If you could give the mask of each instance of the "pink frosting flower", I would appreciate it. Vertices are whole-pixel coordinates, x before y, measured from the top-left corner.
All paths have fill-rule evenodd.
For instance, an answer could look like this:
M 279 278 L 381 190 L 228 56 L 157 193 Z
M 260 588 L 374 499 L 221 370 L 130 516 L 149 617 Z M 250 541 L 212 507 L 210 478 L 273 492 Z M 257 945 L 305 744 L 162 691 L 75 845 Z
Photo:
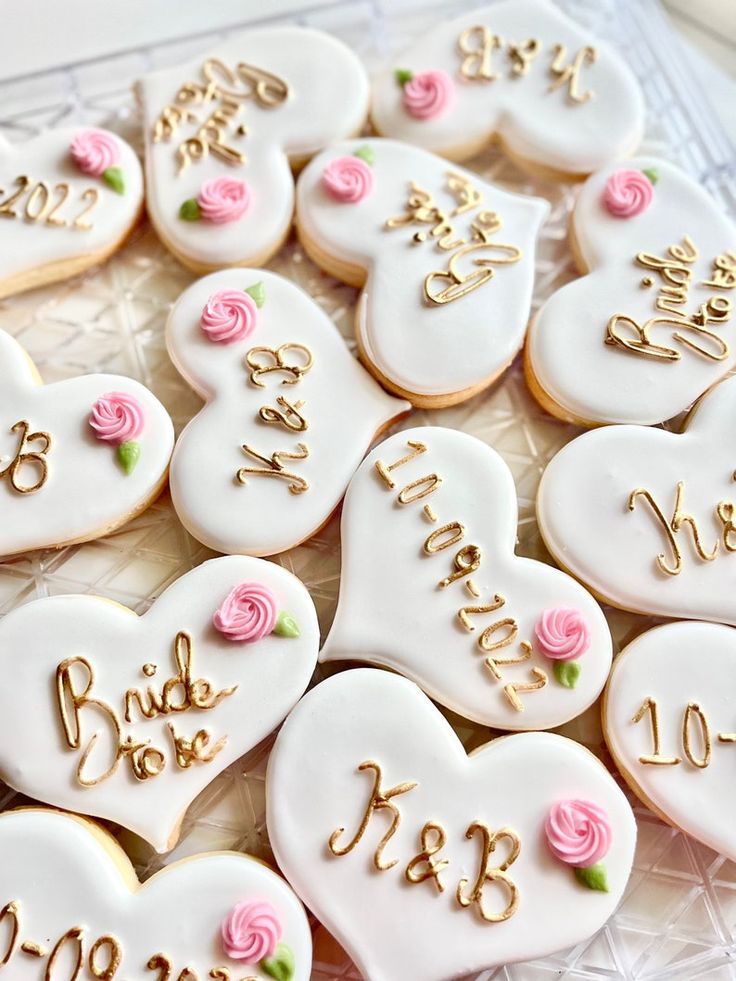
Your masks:
M 115 444 L 121 444 L 136 439 L 144 429 L 145 415 L 143 407 L 135 396 L 122 392 L 110 392 L 97 399 L 92 408 L 88 422 L 94 430 L 97 438 Z
M 99 178 L 107 169 L 118 164 L 120 160 L 120 147 L 113 135 L 101 129 L 91 128 L 81 130 L 75 134 L 70 147 L 70 153 L 75 163 L 83 173 Z
M 227 916 L 222 925 L 222 938 L 225 951 L 228 957 L 250 964 L 257 964 L 265 958 L 273 955 L 283 931 L 281 920 L 275 908 L 268 901 L 257 900 L 238 903 Z
M 259 640 L 273 631 L 277 617 L 277 607 L 273 592 L 267 587 L 259 583 L 245 582 L 233 588 L 214 615 L 213 624 L 228 640 L 240 642 L 251 642 Z
M 372 169 L 365 160 L 356 156 L 344 156 L 333 159 L 326 167 L 322 176 L 322 184 L 331 196 L 340 202 L 353 203 L 360 201 L 370 193 L 373 187 L 374 177 Z
M 607 854 L 611 846 L 612 836 L 612 827 L 607 813 L 599 806 L 589 801 L 579 800 L 564 800 L 553 805 L 545 822 L 545 831 L 549 847 L 555 857 L 561 861 L 576 868 L 586 868 L 596 864 Z
M 578 610 L 566 608 L 556 608 L 543 611 L 535 627 L 535 634 L 542 653 L 547 657 L 554 660 L 571 660 L 581 657 L 590 648 L 590 628 Z
M 216 292 L 209 297 L 201 315 L 200 326 L 210 341 L 227 344 L 242 340 L 250 335 L 256 327 L 258 312 L 256 302 L 247 292 L 233 289 L 223 289 Z
M 448 74 L 441 70 L 429 70 L 413 75 L 403 87 L 403 103 L 408 113 L 416 118 L 423 120 L 433 118 L 443 113 L 450 106 L 454 93 L 454 83 Z
M 197 198 L 197 202 L 203 220 L 218 224 L 225 223 L 239 219 L 244 215 L 250 205 L 250 189 L 245 182 L 237 179 L 225 177 L 219 177 L 208 181 L 203 184 Z
M 635 169 L 622 169 L 616 171 L 609 176 L 604 189 L 603 201 L 608 211 L 615 217 L 626 218 L 637 216 L 645 211 L 651 203 L 653 196 L 653 185 L 651 180 L 643 171 Z

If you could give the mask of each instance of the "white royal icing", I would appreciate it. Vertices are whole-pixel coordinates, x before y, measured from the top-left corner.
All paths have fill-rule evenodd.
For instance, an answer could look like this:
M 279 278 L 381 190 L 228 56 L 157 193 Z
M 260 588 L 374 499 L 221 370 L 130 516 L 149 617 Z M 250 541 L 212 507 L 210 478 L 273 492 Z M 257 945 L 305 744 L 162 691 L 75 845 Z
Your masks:
M 635 639 L 615 661 L 606 696 L 604 722 L 606 740 L 620 769 L 642 799 L 665 819 L 731 859 L 736 859 L 736 836 L 733 819 L 736 797 L 733 778 L 733 755 L 736 751 L 736 715 L 732 696 L 736 681 L 736 634 L 731 627 L 709 623 L 681 622 L 654 628 Z M 655 748 L 653 728 L 655 720 L 660 744 Z M 646 705 L 638 722 L 633 721 L 648 699 L 655 703 Z
M 356 315 L 356 331 L 364 356 L 396 390 L 430 398 L 480 388 L 498 375 L 512 360 L 522 344 L 528 320 L 533 285 L 535 239 L 550 206 L 544 201 L 503 191 L 475 175 L 422 150 L 391 140 L 371 139 L 331 147 L 312 161 L 301 176 L 297 188 L 297 218 L 302 236 L 333 257 L 365 271 L 365 284 Z M 482 213 L 496 212 L 503 226 L 490 237 L 488 246 L 457 260 L 461 278 L 479 277 L 490 269 L 482 263 L 503 257 L 493 243 L 513 246 L 522 253 L 518 262 L 490 265 L 492 277 L 464 295 L 442 304 L 427 303 L 423 285 L 428 274 L 445 272 L 459 249 L 442 249 L 431 231 L 440 221 L 409 222 L 401 227 L 386 228 L 386 220 L 406 215 L 412 181 L 431 194 L 450 226 L 453 242 L 472 242 L 472 224 Z M 322 174 L 331 160 L 365 147 L 373 152 L 373 189 L 358 203 L 336 201 L 322 185 Z M 462 206 L 446 185 L 450 175 L 458 175 L 482 195 L 478 204 L 457 214 Z M 433 293 L 452 285 L 449 279 L 437 277 L 431 288 Z M 416 233 L 426 237 L 422 242 L 411 241 Z
M 606 922 L 621 898 L 633 861 L 636 827 L 628 802 L 600 762 L 579 744 L 549 733 L 524 733 L 495 740 L 467 755 L 452 728 L 413 683 L 383 671 L 360 669 L 342 673 L 320 684 L 299 703 L 282 728 L 271 756 L 267 779 L 267 813 L 269 832 L 277 860 L 298 893 L 348 951 L 365 977 L 375 981 L 404 978 L 440 981 L 496 965 L 543 956 L 584 940 Z M 563 799 L 587 799 L 606 811 L 612 828 L 611 847 L 605 859 L 609 892 L 590 892 L 577 881 L 570 868 L 553 858 L 545 840 L 544 823 L 551 806 Z M 520 838 L 521 850 L 506 872 L 518 889 L 518 908 L 505 922 L 483 922 L 474 906 L 463 908 L 455 898 L 460 879 L 474 881 L 481 865 L 479 841 L 466 839 L 466 829 L 477 820 L 493 830 L 510 829 Z M 345 846 L 356 833 L 370 799 L 374 772 L 357 772 L 365 760 L 381 765 L 383 792 L 407 781 L 418 785 L 390 799 L 401 817 L 382 854 L 383 863 L 396 862 L 395 866 L 379 872 L 372 859 L 380 838 L 389 832 L 396 817 L 386 807 L 373 811 L 363 838 L 347 855 L 334 855 L 328 845 L 334 831 L 344 829 L 336 844 Z M 412 883 L 405 879 L 406 865 L 421 852 L 420 831 L 426 821 L 437 822 L 446 832 L 446 844 L 433 858 L 450 862 L 441 873 L 445 891 L 440 892 L 432 880 Z M 504 884 L 486 881 L 483 898 L 489 912 L 502 912 L 509 896 Z M 508 842 L 500 841 L 488 864 L 497 868 L 508 856 Z
M 294 202 L 294 186 L 289 161 L 300 163 L 326 145 L 359 131 L 367 113 L 369 90 L 366 74 L 358 58 L 339 40 L 319 31 L 293 25 L 251 30 L 182 65 L 147 75 L 139 84 L 142 95 L 145 136 L 148 211 L 159 234 L 182 259 L 200 267 L 262 263 L 275 251 L 290 229 Z M 223 104 L 217 97 L 189 105 L 194 117 L 182 121 L 170 140 L 153 141 L 155 122 L 167 105 L 176 105 L 177 93 L 186 82 L 206 83 L 201 69 L 207 58 L 219 59 L 232 72 L 241 62 L 273 74 L 289 86 L 286 100 L 267 108 L 247 96 L 250 89 L 244 84 L 227 84 L 237 95 L 238 112 L 227 120 L 222 132 L 225 144 L 248 156 L 245 164 L 229 163 L 211 152 L 179 171 L 176 148 L 184 141 L 194 137 L 207 118 Z M 181 220 L 178 215 L 181 202 L 196 197 L 204 181 L 223 176 L 245 181 L 251 190 L 251 203 L 244 217 L 222 225 Z M 239 126 L 248 128 L 245 137 L 237 134 Z M 221 74 L 215 75 L 217 81 L 227 79 Z
M 11 336 L 0 330 L 0 472 L 6 471 L 0 478 L 0 556 L 103 536 L 143 508 L 163 484 L 174 442 L 173 424 L 160 402 L 141 383 L 123 376 L 92 374 L 43 385 L 24 351 Z M 133 472 L 127 475 L 116 458 L 116 446 L 97 439 L 88 421 L 95 400 L 112 391 L 133 395 L 143 408 L 144 428 L 136 440 L 140 445 L 140 458 Z M 11 428 L 21 421 L 28 422 L 28 433 L 47 432 L 52 440 L 45 457 L 48 476 L 42 487 L 31 493 L 21 493 L 13 487 L 7 470 L 19 451 L 20 435 Z M 30 487 L 39 479 L 39 468 L 28 462 L 18 471 L 16 484 Z M 43 448 L 42 441 L 26 444 L 25 453 L 32 454 Z
M 672 339 L 678 324 L 660 324 L 649 330 L 652 343 L 678 352 L 679 360 L 654 359 L 606 342 L 606 327 L 616 313 L 633 318 L 641 327 L 653 317 L 688 322 L 711 297 L 733 303 L 734 288 L 706 286 L 702 282 L 712 280 L 714 259 L 736 249 L 736 229 L 702 187 L 679 169 L 658 158 L 642 157 L 609 166 L 591 177 L 582 188 L 573 213 L 574 235 L 582 258 L 591 273 L 563 287 L 546 302 L 531 324 L 526 347 L 529 364 L 541 388 L 565 413 L 578 420 L 600 423 L 654 424 L 674 417 L 736 365 L 736 316 L 732 315 L 724 324 L 707 324 L 731 349 L 725 358 L 715 361 Z M 604 203 L 604 189 L 610 176 L 623 168 L 656 172 L 650 205 L 639 215 L 623 219 L 610 214 Z M 670 310 L 657 309 L 658 296 L 668 284 L 661 271 L 640 265 L 635 259 L 641 253 L 678 265 L 668 252 L 669 245 L 681 246 L 684 235 L 689 235 L 700 256 L 683 267 L 691 270 L 685 303 L 670 304 Z M 679 327 L 682 336 L 719 356 L 724 352 L 711 341 L 705 343 L 694 331 Z M 634 331 L 621 324 L 621 337 L 636 339 Z M 648 276 L 654 282 L 646 288 L 641 282 Z M 736 283 L 736 256 L 731 279 Z
M 363 660 L 389 667 L 411 678 L 433 698 L 477 723 L 514 730 L 557 726 L 581 713 L 601 692 L 611 663 L 612 641 L 603 613 L 591 595 L 572 579 L 550 565 L 514 555 L 517 529 L 516 491 L 508 467 L 494 450 L 474 437 L 449 429 L 426 427 L 398 433 L 380 444 L 366 459 L 349 485 L 342 513 L 342 569 L 339 602 L 335 620 L 320 655 L 320 660 Z M 541 654 L 534 628 L 545 609 L 577 610 L 588 626 L 590 646 L 576 662 L 581 672 L 575 689 L 562 686 L 554 674 L 554 661 Z M 518 626 L 511 643 L 489 652 L 478 646 L 488 627 L 509 618 Z M 429 536 L 455 521 L 463 526 L 464 535 L 450 546 L 428 555 L 423 546 Z M 455 555 L 468 545 L 480 548 L 480 567 L 443 587 L 438 583 L 458 570 Z M 399 504 L 398 496 L 406 485 L 435 473 L 441 482 L 434 491 L 411 503 Z M 407 441 L 424 444 L 426 450 L 387 473 L 395 485 L 391 490 L 376 470 L 378 460 L 389 466 L 413 451 Z M 539 681 L 539 670 L 548 678 L 543 687 L 517 693 L 524 710 L 516 709 L 507 686 Z M 486 664 L 487 657 L 519 659 L 523 641 L 532 645 L 531 656 L 517 664 L 498 664 L 497 674 Z M 460 609 L 492 604 L 497 609 L 466 613 L 471 631 L 462 625 Z M 502 641 L 513 629 L 511 625 L 488 632 L 491 643 Z M 438 545 L 454 536 L 454 530 L 435 537 Z M 432 484 L 431 480 L 404 495 L 409 497 Z M 473 559 L 468 549 L 460 560 L 464 566 Z
M 165 868 L 141 884 L 124 852 L 111 837 L 90 822 L 49 810 L 34 808 L 0 815 L 0 909 L 13 902 L 16 914 L 4 913 L 1 952 L 7 978 L 75 977 L 74 966 L 81 957 L 80 977 L 93 977 L 89 961 L 108 978 L 168 977 L 162 962 L 167 960 L 171 977 L 240 979 L 246 976 L 257 981 L 268 981 L 269 976 L 260 966 L 233 959 L 226 954 L 221 936 L 221 926 L 237 903 L 253 901 L 269 904 L 282 927 L 282 941 L 294 953 L 294 981 L 309 981 L 313 951 L 309 926 L 303 907 L 282 879 L 260 861 L 232 851 L 192 857 Z M 14 923 L 19 927 L 14 943 L 11 939 Z M 227 974 L 210 975 L 216 969 L 225 969 Z M 36 955 L 22 948 L 35 945 Z M 159 964 L 148 965 L 158 954 Z
M 225 768 L 274 730 L 306 688 L 316 662 L 319 634 L 314 606 L 304 586 L 282 567 L 253 558 L 238 556 L 213 559 L 174 582 L 143 617 L 99 597 L 64 595 L 41 599 L 12 611 L 0 623 L 0 657 L 6 662 L 9 682 L 0 693 L 0 770 L 4 780 L 19 791 L 59 807 L 116 821 L 147 839 L 160 852 L 174 846 L 185 810 L 193 798 Z M 234 587 L 244 582 L 261 584 L 272 591 L 278 609 L 294 617 L 300 637 L 270 635 L 248 642 L 230 640 L 214 628 L 213 615 Z M 126 690 L 138 689 L 144 694 L 150 685 L 159 696 L 168 680 L 182 676 L 175 659 L 177 636 L 184 632 L 191 640 L 180 652 L 189 658 L 191 682 L 206 678 L 216 693 L 237 686 L 236 690 L 208 709 L 191 706 L 144 718 L 138 701 L 130 701 L 130 723 L 124 719 Z M 107 705 L 107 710 L 84 702 L 79 709 L 79 748 L 71 748 L 66 739 L 57 686 L 57 670 L 68 658 L 85 658 L 95 675 L 87 697 Z M 130 757 L 122 757 L 115 772 L 94 786 L 83 786 L 77 779 L 82 756 L 93 739 L 95 744 L 81 772 L 88 783 L 105 774 L 113 763 L 118 746 L 129 737 L 161 751 L 166 761 L 162 772 L 143 781 L 135 778 Z M 193 761 L 189 767 L 178 766 L 169 724 L 190 742 L 201 728 L 209 733 L 208 753 L 223 736 L 226 742 L 210 762 Z M 71 684 L 76 694 L 84 694 L 90 671 L 77 661 L 71 668 Z M 170 688 L 169 705 L 186 703 L 183 683 Z M 62 699 L 73 722 L 72 694 Z M 110 713 L 117 716 L 121 735 L 117 740 Z M 145 664 L 157 665 L 153 677 L 143 672 Z
M 123 239 L 136 219 L 143 203 L 143 174 L 138 158 L 130 146 L 116 134 L 110 134 L 120 152 L 119 166 L 124 175 L 125 194 L 118 194 L 100 178 L 83 173 L 70 157 L 69 146 L 82 127 L 66 127 L 45 132 L 28 140 L 13 145 L 0 135 L 0 211 L 7 202 L 7 209 L 0 216 L 0 254 L 3 258 L 0 273 L 0 295 L 4 296 L 17 290 L 24 276 L 33 270 L 56 263 L 60 264 L 59 272 L 48 280 L 69 276 L 61 264 L 74 261 L 74 271 L 78 272 L 98 261 L 100 253 L 111 251 Z M 15 179 L 28 177 L 27 189 L 12 204 L 9 199 L 22 187 Z M 92 227 L 85 229 L 75 226 L 76 218 Z M 99 195 L 96 205 L 84 215 L 95 196 Z M 64 191 L 59 185 L 68 185 L 68 194 L 63 202 Z M 40 183 L 47 188 L 38 190 Z
M 736 623 L 733 592 L 736 579 L 735 535 L 726 529 L 736 495 L 731 443 L 736 412 L 736 379 L 727 379 L 703 397 L 683 434 L 636 426 L 612 426 L 584 434 L 565 446 L 547 466 L 539 487 L 537 509 L 540 528 L 549 549 L 558 562 L 612 604 L 639 612 Z M 708 562 L 697 553 L 691 519 L 696 523 L 702 551 L 716 556 Z M 673 539 L 681 556 L 679 573 L 667 575 L 656 558 L 662 554 L 664 564 L 673 571 L 677 566 Z M 631 510 L 628 502 L 635 491 L 647 491 L 663 516 L 657 519 L 655 508 L 642 492 L 637 494 Z M 677 486 L 682 483 L 680 507 L 676 512 Z
M 340 502 L 349 480 L 378 431 L 411 407 L 384 393 L 348 351 L 334 324 L 314 301 L 288 280 L 264 270 L 232 269 L 212 274 L 190 285 L 175 304 L 167 325 L 167 348 L 178 369 L 207 403 L 189 424 L 178 440 L 171 467 L 171 494 L 180 519 L 194 536 L 218 551 L 268 555 L 278 553 L 310 537 L 327 519 Z M 199 323 L 204 307 L 210 297 L 222 289 L 241 291 L 262 282 L 265 298 L 251 335 L 230 344 L 210 340 Z M 286 344 L 301 344 L 313 356 L 313 366 L 294 384 L 283 384 L 294 379 L 286 372 L 275 372 L 257 377 L 264 387 L 252 383 L 246 357 L 256 346 L 276 350 Z M 289 481 L 248 474 L 244 485 L 235 476 L 243 467 L 266 469 L 265 464 L 242 451 L 245 443 L 267 458 L 280 451 L 300 453 L 299 444 L 306 446 L 310 454 L 304 459 L 283 459 L 284 469 L 310 486 L 299 493 L 289 491 Z M 282 424 L 266 423 L 258 414 L 263 406 L 279 410 L 279 396 L 294 404 L 302 402 L 299 412 L 309 425 L 305 431 L 291 431 Z M 305 364 L 307 356 L 292 349 L 283 356 L 286 364 Z M 274 358 L 263 352 L 254 363 L 272 366 Z
M 442 22 L 397 56 L 373 83 L 371 115 L 376 129 L 384 135 L 403 139 L 439 153 L 468 156 L 482 147 L 491 135 L 496 134 L 511 154 L 553 170 L 579 174 L 590 173 L 610 159 L 630 154 L 640 142 L 644 126 L 644 103 L 638 84 L 622 57 L 598 39 L 594 38 L 545 0 L 510 0 L 470 11 L 451 21 Z M 454 98 L 446 110 L 432 119 L 416 119 L 406 111 L 394 71 L 402 68 L 415 73 L 433 70 L 445 71 L 454 82 Z M 465 55 L 457 47 L 463 31 L 477 26 L 502 39 L 490 56 L 490 73 L 499 76 L 493 80 L 469 80 L 460 73 Z M 579 97 L 591 90 L 593 96 L 585 102 L 572 101 L 566 81 L 555 90 L 549 90 L 557 78 L 551 70 L 557 44 L 566 46 L 562 64 L 568 67 L 581 49 L 591 45 L 597 53 L 594 63 L 581 66 L 577 86 Z M 515 75 L 508 48 L 531 39 L 539 41 L 538 51 L 524 76 Z M 470 74 L 477 74 L 478 63 L 470 67 Z M 477 40 L 469 40 L 470 47 L 477 48 Z

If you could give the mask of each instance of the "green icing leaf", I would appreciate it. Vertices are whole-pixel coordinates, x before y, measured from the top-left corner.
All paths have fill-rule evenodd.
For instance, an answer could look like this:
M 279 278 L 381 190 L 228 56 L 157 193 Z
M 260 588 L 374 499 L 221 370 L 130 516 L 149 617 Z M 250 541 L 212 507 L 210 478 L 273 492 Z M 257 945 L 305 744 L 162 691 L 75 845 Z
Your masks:
M 196 221 L 201 219 L 201 212 L 197 200 L 193 198 L 184 201 L 181 206 L 179 212 L 179 217 L 184 220 L 191 221 Z
M 572 689 L 576 687 L 581 673 L 581 667 L 579 663 L 573 660 L 563 661 L 556 660 L 554 664 L 553 670 L 555 677 L 560 684 L 567 688 Z
M 102 174 L 103 180 L 117 193 L 121 195 L 125 194 L 125 184 L 124 175 L 122 169 L 117 166 L 113 166 L 106 169 Z
M 290 947 L 283 943 L 279 943 L 273 955 L 260 961 L 259 966 L 263 972 L 278 981 L 291 981 L 294 975 L 295 969 L 295 960 L 294 955 Z
M 574 868 L 575 875 L 579 882 L 589 889 L 604 892 L 608 892 L 607 874 L 604 863 L 600 862 L 596 864 L 585 868 Z
M 298 625 L 294 618 L 287 612 L 281 611 L 278 615 L 273 632 L 279 636 L 291 638 L 296 638 L 300 636 L 300 630 Z
M 658 172 L 653 168 L 646 168 L 642 171 L 647 177 L 654 186 L 658 181 Z
M 244 290 L 245 292 L 251 296 L 259 309 L 264 305 L 266 296 L 265 295 L 265 287 L 263 281 L 259 281 Z
M 375 161 L 375 153 L 373 149 L 370 145 L 365 144 L 358 148 L 353 155 L 363 160 L 368 164 L 372 166 Z
M 126 474 L 129 475 L 133 472 L 140 458 L 141 452 L 140 444 L 136 441 L 131 440 L 121 443 L 117 449 L 117 458 Z
M 395 77 L 397 82 L 402 88 L 414 77 L 412 71 L 407 69 L 397 69 L 395 72 Z

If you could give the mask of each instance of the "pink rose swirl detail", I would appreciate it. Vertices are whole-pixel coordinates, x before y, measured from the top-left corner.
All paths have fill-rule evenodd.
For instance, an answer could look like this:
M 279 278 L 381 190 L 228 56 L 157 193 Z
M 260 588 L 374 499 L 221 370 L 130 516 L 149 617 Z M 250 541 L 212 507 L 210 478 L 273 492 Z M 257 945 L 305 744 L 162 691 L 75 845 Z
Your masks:
M 612 838 L 612 829 L 609 817 L 603 808 L 589 801 L 571 799 L 562 801 L 553 805 L 545 822 L 545 831 L 549 847 L 555 857 L 566 864 L 578 868 L 586 868 L 599 862 L 610 850 Z
M 245 339 L 252 334 L 256 326 L 258 314 L 257 306 L 254 300 L 247 292 L 233 289 L 223 289 L 216 292 L 209 297 L 201 315 L 200 324 L 203 331 L 211 342 L 228 344 Z
M 277 617 L 277 606 L 273 592 L 266 586 L 259 583 L 246 582 L 234 587 L 213 616 L 213 624 L 228 640 L 239 642 L 254 642 L 273 632 Z
M 80 130 L 75 135 L 70 146 L 70 153 L 75 163 L 83 173 L 99 178 L 109 168 L 117 165 L 120 160 L 120 149 L 117 140 L 109 133 L 103 130 L 92 128 Z
M 441 70 L 428 70 L 414 75 L 403 87 L 403 103 L 408 113 L 418 119 L 424 120 L 436 117 L 446 111 L 452 100 L 454 93 L 454 83 L 448 74 Z
M 579 658 L 590 648 L 590 628 L 578 610 L 565 608 L 556 608 L 543 611 L 535 626 L 535 633 L 541 652 L 550 659 L 563 661 Z
M 343 156 L 334 159 L 326 166 L 322 176 L 322 183 L 329 194 L 336 200 L 346 203 L 355 203 L 365 198 L 373 190 L 374 178 L 372 168 L 362 158 L 355 156 Z
M 224 921 L 221 929 L 224 949 L 228 957 L 250 964 L 257 964 L 265 958 L 272 956 L 282 935 L 283 929 L 279 914 L 269 902 L 257 900 L 240 902 L 233 908 Z
M 145 422 L 145 412 L 139 400 L 132 395 L 122 392 L 110 392 L 100 397 L 94 404 L 90 413 L 89 422 L 98 439 L 115 444 L 121 444 L 136 439 L 143 430 Z
M 250 202 L 250 191 L 248 185 L 243 181 L 234 178 L 220 177 L 205 182 L 201 187 L 197 200 L 202 219 L 209 222 L 219 224 L 230 222 L 241 218 L 248 209 Z
M 604 189 L 603 200 L 606 208 L 613 216 L 621 218 L 629 218 L 637 216 L 644 212 L 651 203 L 654 191 L 652 182 L 642 171 L 634 169 L 623 169 L 614 172 L 607 180 Z

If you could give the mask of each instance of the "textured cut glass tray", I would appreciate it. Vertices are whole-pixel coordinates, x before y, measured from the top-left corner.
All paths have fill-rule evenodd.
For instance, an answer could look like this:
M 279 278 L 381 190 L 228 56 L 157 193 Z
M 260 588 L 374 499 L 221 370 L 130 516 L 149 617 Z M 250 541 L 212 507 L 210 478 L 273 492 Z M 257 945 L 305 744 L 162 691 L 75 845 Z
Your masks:
M 476 980 L 539 981 L 546 979 L 708 979 L 714 981 L 736 978 L 736 865 L 664 824 L 634 800 L 640 838 L 633 872 L 621 907 L 597 936 L 573 949 L 542 961 L 486 970 Z M 144 221 L 125 248 L 105 266 L 76 279 L 0 302 L 0 326 L 21 341 L 48 382 L 98 369 L 132 375 L 150 387 L 171 412 L 178 432 L 201 405 L 166 357 L 163 329 L 168 308 L 193 277 L 169 254 Z M 561 6 L 596 33 L 620 47 L 641 81 L 649 107 L 646 149 L 660 152 L 686 167 L 732 213 L 736 212 L 736 157 L 687 70 L 686 58 L 655 0 L 562 0 Z M 36 597 L 69 592 L 98 592 L 143 613 L 168 584 L 212 554 L 184 532 L 166 494 L 145 513 L 113 536 L 86 545 L 41 552 L 0 563 L 0 615 Z M 105 124 L 140 147 L 140 124 L 130 82 L 153 68 L 176 64 L 220 41 L 221 33 L 198 36 L 0 84 L 0 131 L 14 141 L 61 124 Z M 404 425 L 436 424 L 458 428 L 480 437 L 500 452 L 514 473 L 520 505 L 519 553 L 548 561 L 533 515 L 537 484 L 547 461 L 578 431 L 545 415 L 527 392 L 518 361 L 488 393 L 450 410 L 415 413 Z M 189 809 L 178 848 L 163 859 L 133 835 L 114 829 L 143 878 L 168 861 L 206 850 L 236 848 L 272 861 L 265 824 L 264 777 L 272 738 L 220 775 Z M 298 21 L 331 31 L 351 45 L 372 70 L 440 16 L 449 17 L 475 4 L 432 0 L 346 0 L 318 4 L 298 14 Z M 553 208 L 540 242 L 534 307 L 576 274 L 566 244 L 566 227 L 575 192 L 571 186 L 531 180 L 493 148 L 467 165 L 511 190 L 547 196 Z M 324 635 L 333 617 L 339 578 L 339 521 L 335 517 L 315 539 L 277 559 L 305 582 L 316 602 Z M 352 319 L 357 292 L 320 272 L 292 238 L 268 266 L 302 285 L 331 316 L 353 351 Z M 315 980 L 360 978 L 356 970 L 326 931 L 315 922 Z M 610 765 L 600 731 L 598 705 L 560 730 L 582 742 Z M 607 610 L 617 649 L 653 623 L 653 619 Z M 496 734 L 447 714 L 468 749 L 485 742 Z M 26 801 L 0 783 L 0 810 Z

